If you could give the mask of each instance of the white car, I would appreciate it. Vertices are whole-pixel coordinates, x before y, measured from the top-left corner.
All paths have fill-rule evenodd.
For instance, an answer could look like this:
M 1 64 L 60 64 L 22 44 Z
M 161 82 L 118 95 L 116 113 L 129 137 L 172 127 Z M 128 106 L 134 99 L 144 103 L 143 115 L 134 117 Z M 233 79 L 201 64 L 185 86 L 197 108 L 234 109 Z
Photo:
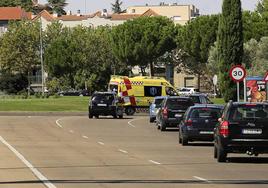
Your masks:
M 188 95 L 192 94 L 200 92 L 199 91 L 199 89 L 194 88 L 190 88 L 184 87 L 182 89 L 181 87 L 178 91 L 179 95 Z

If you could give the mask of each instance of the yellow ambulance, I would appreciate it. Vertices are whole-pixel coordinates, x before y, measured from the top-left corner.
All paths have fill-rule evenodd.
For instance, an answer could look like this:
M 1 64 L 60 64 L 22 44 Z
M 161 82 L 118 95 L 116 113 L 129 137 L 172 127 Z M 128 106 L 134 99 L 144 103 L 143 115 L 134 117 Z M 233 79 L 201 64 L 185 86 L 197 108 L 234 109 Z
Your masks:
M 125 108 L 126 115 L 133 115 L 137 108 L 148 108 L 150 104 L 156 96 L 169 96 L 167 95 L 173 96 L 178 94 L 176 90 L 166 79 L 159 77 L 154 77 L 138 76 L 130 78 L 126 76 L 112 76 L 109 85 L 109 90 L 116 92 L 119 97 L 121 98 Z

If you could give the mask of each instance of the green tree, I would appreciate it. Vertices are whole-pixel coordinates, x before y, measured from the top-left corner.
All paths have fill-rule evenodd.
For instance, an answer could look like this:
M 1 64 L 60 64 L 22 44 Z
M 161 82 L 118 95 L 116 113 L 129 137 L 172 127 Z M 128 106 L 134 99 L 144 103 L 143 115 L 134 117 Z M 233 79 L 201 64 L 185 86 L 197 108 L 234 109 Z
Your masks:
M 268 12 L 268 0 L 259 0 L 257 6 L 256 7 L 256 11 L 261 14 L 265 13 L 263 12 Z
M 215 42 L 217 37 L 218 21 L 219 15 L 211 15 L 209 16 L 201 16 L 187 23 L 183 28 L 179 30 L 179 34 L 177 38 L 177 46 L 188 54 L 188 56 L 183 63 L 183 67 L 187 70 L 192 74 L 198 75 L 199 79 L 199 88 L 200 86 L 200 76 L 205 75 L 209 52 L 210 48 Z
M 8 73 L 18 73 L 24 75 L 31 75 L 32 71 L 40 64 L 40 58 L 39 31 L 39 23 L 27 21 L 22 21 L 20 22 L 16 22 L 10 23 L 8 30 L 2 37 L 1 41 L 0 56 L 0 61 L 1 71 Z
M 229 71 L 232 65 L 241 65 L 243 58 L 243 32 L 242 21 L 241 0 L 223 0 L 222 13 L 220 17 L 218 34 L 218 38 L 217 40 L 219 53 L 220 75 L 220 89 L 224 97 L 225 101 L 231 100 L 236 100 L 236 90 L 235 83 L 231 79 L 229 75 Z
M 26 10 L 27 11 L 32 11 L 33 9 L 33 5 L 32 0 L 0 0 L 0 7 L 13 7 L 20 6 Z
M 121 7 L 123 3 L 123 2 L 119 0 L 115 0 L 115 3 L 114 4 L 110 4 L 112 5 L 112 9 L 113 13 L 121 13 L 122 11 Z
M 59 15 L 65 15 L 66 13 L 64 9 L 65 6 L 67 5 L 66 0 L 48 0 L 48 4 L 52 9 L 52 11 L 57 13 Z
M 125 66 L 133 66 L 138 65 L 144 70 L 148 65 L 150 65 L 151 75 L 154 76 L 153 64 L 156 60 L 166 52 L 171 50 L 175 48 L 176 46 L 175 40 L 176 32 L 175 26 L 173 22 L 167 18 L 163 17 L 141 17 L 136 19 L 127 21 L 123 24 L 118 26 L 113 29 L 111 34 L 112 40 L 111 44 L 113 52 L 115 56 L 120 62 L 125 63 Z M 143 71 L 143 75 L 145 72 Z

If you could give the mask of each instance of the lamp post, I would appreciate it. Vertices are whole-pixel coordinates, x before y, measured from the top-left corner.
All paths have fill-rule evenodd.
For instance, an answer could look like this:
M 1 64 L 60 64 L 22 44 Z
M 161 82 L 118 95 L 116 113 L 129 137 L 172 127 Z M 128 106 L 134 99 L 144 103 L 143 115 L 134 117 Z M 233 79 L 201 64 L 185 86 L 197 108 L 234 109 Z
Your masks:
M 42 87 L 42 96 L 44 96 L 44 69 L 43 54 L 43 48 L 42 33 L 42 20 L 40 16 L 40 55 L 41 67 L 41 71 Z

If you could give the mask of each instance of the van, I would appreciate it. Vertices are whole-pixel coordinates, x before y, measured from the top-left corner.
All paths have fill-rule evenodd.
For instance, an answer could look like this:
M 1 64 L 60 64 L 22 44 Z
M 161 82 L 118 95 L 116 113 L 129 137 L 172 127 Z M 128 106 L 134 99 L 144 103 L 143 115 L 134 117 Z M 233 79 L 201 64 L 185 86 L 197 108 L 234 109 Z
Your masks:
M 137 108 L 148 108 L 154 99 L 154 97 L 161 96 L 174 96 L 178 94 L 175 88 L 165 79 L 161 77 L 154 77 L 138 76 L 130 78 L 126 76 L 112 76 L 109 85 L 109 90 L 115 92 L 118 96 L 122 98 L 125 109 L 125 113 L 128 115 L 133 115 Z

